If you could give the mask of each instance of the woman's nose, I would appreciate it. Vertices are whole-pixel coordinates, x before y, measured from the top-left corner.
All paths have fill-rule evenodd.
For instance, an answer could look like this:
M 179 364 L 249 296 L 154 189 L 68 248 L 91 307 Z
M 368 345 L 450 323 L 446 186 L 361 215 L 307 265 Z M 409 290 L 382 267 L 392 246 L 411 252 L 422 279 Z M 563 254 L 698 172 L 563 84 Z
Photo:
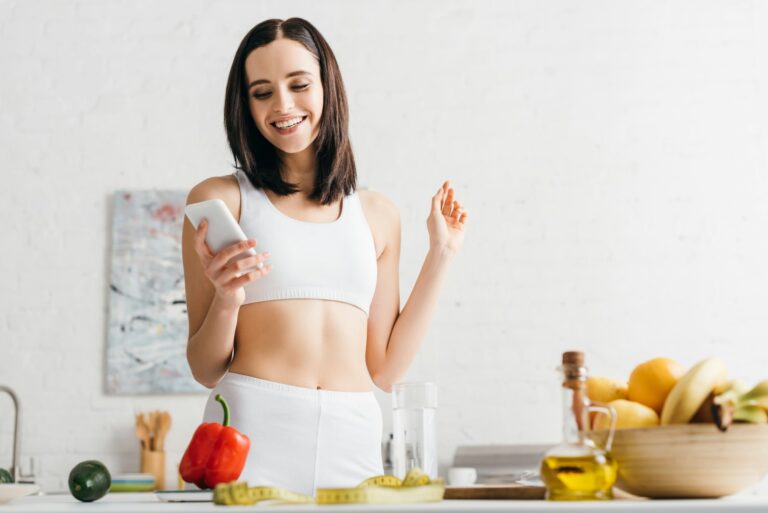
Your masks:
M 289 112 L 293 108 L 294 104 L 293 99 L 291 94 L 287 92 L 279 92 L 274 95 L 273 111 L 278 112 Z

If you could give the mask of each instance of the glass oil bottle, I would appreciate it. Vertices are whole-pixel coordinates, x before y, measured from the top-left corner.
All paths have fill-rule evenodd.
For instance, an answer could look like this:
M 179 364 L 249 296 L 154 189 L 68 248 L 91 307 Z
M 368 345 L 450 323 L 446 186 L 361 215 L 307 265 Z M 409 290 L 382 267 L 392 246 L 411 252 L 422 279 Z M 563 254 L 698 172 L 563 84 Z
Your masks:
M 616 419 L 615 411 L 610 406 L 589 402 L 586 391 L 587 369 L 584 365 L 584 354 L 580 352 L 564 352 L 562 359 L 562 366 L 557 369 L 562 372 L 563 402 L 563 438 L 560 444 L 547 451 L 540 464 L 541 478 L 547 489 L 546 496 L 548 500 L 564 501 L 571 500 L 609 500 L 613 498 L 612 488 L 617 478 L 617 464 L 610 454 L 610 450 Z M 589 423 L 589 412 L 597 412 L 609 415 L 611 419 L 611 425 L 603 444 L 596 443 L 592 436 Z

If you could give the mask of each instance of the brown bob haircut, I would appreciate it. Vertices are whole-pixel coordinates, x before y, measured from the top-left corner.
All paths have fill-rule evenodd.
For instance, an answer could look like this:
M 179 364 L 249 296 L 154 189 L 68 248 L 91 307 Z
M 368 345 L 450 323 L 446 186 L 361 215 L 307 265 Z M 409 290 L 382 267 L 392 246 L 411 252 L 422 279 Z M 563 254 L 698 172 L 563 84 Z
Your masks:
M 286 20 L 270 19 L 259 23 L 246 34 L 238 48 L 231 67 L 226 88 L 224 119 L 228 141 L 235 160 L 234 167 L 243 171 L 255 187 L 268 189 L 283 197 L 299 191 L 297 186 L 282 179 L 280 171 L 281 163 L 276 149 L 259 131 L 250 113 L 245 68 L 245 60 L 252 51 L 282 37 L 299 42 L 319 61 L 323 91 L 323 105 L 319 133 L 313 144 L 316 150 L 318 166 L 315 185 L 309 197 L 327 205 L 354 191 L 357 184 L 356 168 L 348 134 L 348 103 L 339 67 L 330 46 L 316 28 L 306 20 L 294 17 Z

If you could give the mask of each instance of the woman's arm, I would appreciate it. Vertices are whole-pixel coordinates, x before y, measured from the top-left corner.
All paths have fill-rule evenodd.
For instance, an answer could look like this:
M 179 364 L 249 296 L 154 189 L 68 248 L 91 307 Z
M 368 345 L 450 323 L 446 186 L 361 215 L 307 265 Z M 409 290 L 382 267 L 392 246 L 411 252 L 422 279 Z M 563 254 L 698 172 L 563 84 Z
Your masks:
M 378 262 L 379 278 L 369 317 L 368 344 L 366 355 L 369 371 L 375 384 L 384 391 L 390 392 L 393 384 L 405 374 L 422 345 L 435 311 L 439 296 L 450 262 L 462 245 L 464 225 L 468 215 L 454 198 L 454 192 L 446 181 L 432 199 L 432 208 L 427 222 L 430 236 L 430 248 L 405 307 L 399 314 L 398 269 L 400 242 L 400 222 L 396 210 L 388 216 L 390 220 L 386 246 Z
M 255 245 L 252 241 L 231 246 L 214 255 L 204 242 L 207 225 L 202 223 L 197 231 L 185 218 L 182 236 L 182 250 L 189 325 L 189 335 L 187 347 L 187 359 L 194 378 L 208 388 L 213 388 L 227 371 L 233 355 L 235 334 L 239 309 L 244 299 L 243 285 L 268 272 L 268 267 L 237 277 L 239 270 L 253 265 L 262 259 L 261 255 L 238 260 L 236 264 L 228 264 L 231 258 Z M 227 205 L 235 218 L 239 219 L 239 190 L 226 176 L 206 180 L 192 189 L 187 198 L 187 204 L 220 197 Z
M 444 281 L 447 270 L 453 254 L 443 250 L 430 248 L 408 299 L 392 328 L 381 367 L 372 376 L 375 384 L 384 391 L 390 392 L 392 385 L 404 375 L 418 352 L 426 335 L 437 305 L 440 290 Z

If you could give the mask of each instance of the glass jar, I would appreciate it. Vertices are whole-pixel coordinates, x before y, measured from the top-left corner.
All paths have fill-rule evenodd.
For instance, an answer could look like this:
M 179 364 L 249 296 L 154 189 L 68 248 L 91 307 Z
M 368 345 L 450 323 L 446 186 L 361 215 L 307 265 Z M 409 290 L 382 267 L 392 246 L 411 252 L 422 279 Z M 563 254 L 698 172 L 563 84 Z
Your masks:
M 393 474 L 402 480 L 411 468 L 419 468 L 432 479 L 438 478 L 436 430 L 437 388 L 435 383 L 427 382 L 396 383 L 393 388 L 393 449 L 392 453 L 393 463 Z

